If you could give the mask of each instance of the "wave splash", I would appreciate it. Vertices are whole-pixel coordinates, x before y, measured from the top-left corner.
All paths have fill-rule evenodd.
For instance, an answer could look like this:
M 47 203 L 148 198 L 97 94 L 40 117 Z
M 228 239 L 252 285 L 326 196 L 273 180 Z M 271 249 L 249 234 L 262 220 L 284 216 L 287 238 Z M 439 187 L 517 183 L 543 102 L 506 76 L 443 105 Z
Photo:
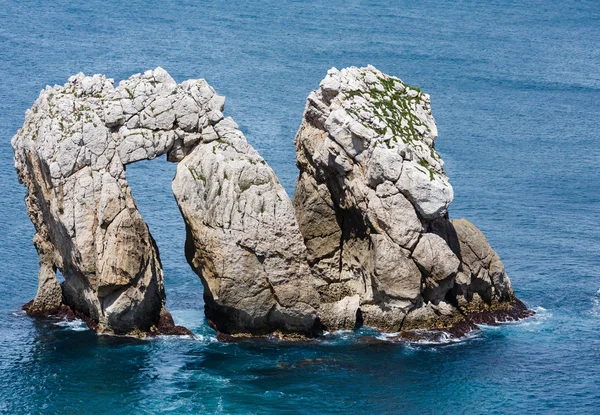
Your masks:
M 90 330 L 85 322 L 79 319 L 70 320 L 64 319 L 53 323 L 53 325 L 61 327 L 68 330 L 79 332 L 79 331 L 83 331 Z

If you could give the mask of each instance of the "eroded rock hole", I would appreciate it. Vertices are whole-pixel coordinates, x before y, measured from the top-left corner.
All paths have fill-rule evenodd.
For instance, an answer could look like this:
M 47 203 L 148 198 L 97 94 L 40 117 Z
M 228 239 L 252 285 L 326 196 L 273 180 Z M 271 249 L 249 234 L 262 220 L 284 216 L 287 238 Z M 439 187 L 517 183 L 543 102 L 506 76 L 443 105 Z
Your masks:
M 130 186 L 138 209 L 147 225 L 156 244 L 164 275 L 164 282 L 167 301 L 166 307 L 173 317 L 175 322 L 193 330 L 204 318 L 204 303 L 202 299 L 202 283 L 187 262 L 184 254 L 186 241 L 186 227 L 173 196 L 171 185 L 177 167 L 176 163 L 169 162 L 164 155 L 156 159 L 143 161 L 127 165 L 127 179 Z

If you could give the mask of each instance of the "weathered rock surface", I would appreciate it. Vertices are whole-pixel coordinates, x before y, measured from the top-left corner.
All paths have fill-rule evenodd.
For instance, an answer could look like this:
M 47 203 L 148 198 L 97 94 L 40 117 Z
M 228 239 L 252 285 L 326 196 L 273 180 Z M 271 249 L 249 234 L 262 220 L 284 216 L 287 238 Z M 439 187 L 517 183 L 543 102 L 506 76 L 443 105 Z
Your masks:
M 200 138 L 199 131 L 208 126 L 211 119 L 221 117 L 222 97 L 217 96 L 204 80 L 191 80 L 178 85 L 163 69 L 158 69 L 130 77 L 115 88 L 112 80 L 98 74 L 88 78 L 82 74 L 71 77 L 65 86 L 46 87 L 27 114 L 24 125 L 12 139 L 18 177 L 27 186 L 26 206 L 36 230 L 34 242 L 40 258 L 39 288 L 33 304 L 27 310 L 32 314 L 49 313 L 61 306 L 62 302 L 91 321 L 99 332 L 130 333 L 155 332 L 158 326 L 167 331 L 172 320 L 164 308 L 165 300 L 162 269 L 156 246 L 137 208 L 126 179 L 125 164 L 150 159 L 169 152 L 169 159 L 180 160 Z M 55 277 L 58 268 L 66 279 L 61 287 Z
M 193 269 L 201 276 L 204 287 L 205 309 L 207 317 L 218 331 L 228 334 L 265 334 L 273 332 L 312 334 L 318 300 L 311 273 L 306 261 L 306 251 L 290 200 L 274 173 L 264 160 L 248 143 L 231 118 L 219 120 L 208 132 L 202 132 L 200 142 L 192 152 L 179 163 L 173 185 L 173 191 L 187 227 L 186 256 Z
M 348 328 L 359 322 L 388 331 L 405 329 L 449 327 L 465 319 L 465 314 L 494 309 L 511 309 L 515 303 L 512 287 L 499 258 L 476 227 L 466 220 L 449 222 L 447 211 L 454 194 L 443 168 L 443 162 L 434 146 L 437 130 L 430 108 L 429 96 L 370 66 L 366 68 L 331 69 L 319 88 L 309 95 L 302 123 L 296 137 L 297 163 L 300 170 L 294 201 L 299 225 L 307 246 L 309 263 L 316 278 L 320 300 L 319 319 L 329 329 Z
M 250 335 L 314 335 L 321 330 L 350 329 L 365 325 L 392 332 L 419 329 L 469 330 L 476 322 L 523 317 L 529 310 L 516 299 L 502 263 L 481 232 L 467 220 L 449 221 L 447 211 L 454 194 L 433 143 L 437 135 L 428 95 L 372 68 L 354 68 L 330 71 L 317 90 L 309 96 L 302 124 L 295 139 L 299 175 L 293 205 L 271 168 L 248 143 L 233 119 L 223 117 L 224 100 L 203 80 L 188 80 L 178 85 L 162 68 L 129 77 L 115 88 L 112 80 L 100 75 L 71 77 L 66 85 L 46 88 L 26 115 L 26 122 L 12 140 L 18 177 L 27 186 L 26 205 L 36 231 L 34 242 L 40 261 L 37 296 L 25 308 L 30 315 L 55 314 L 69 318 L 82 317 L 95 331 L 122 334 L 187 334 L 186 328 L 176 327 L 165 307 L 163 273 L 157 247 L 135 204 L 125 173 L 126 164 L 166 155 L 169 161 L 178 162 L 173 191 L 187 228 L 185 257 L 203 282 L 206 317 L 223 338 L 238 339 Z M 65 277 L 61 285 L 56 278 L 57 269 Z
M 233 120 L 223 117 L 224 97 L 220 96 L 203 80 L 188 80 L 179 85 L 161 68 L 124 80 L 115 88 L 112 80 L 100 75 L 86 77 L 82 74 L 70 78 L 67 84 L 46 89 L 27 113 L 25 124 L 12 140 L 18 177 L 28 188 L 25 204 L 36 229 L 34 243 L 40 256 L 39 287 L 35 300 L 26 309 L 32 315 L 50 314 L 69 307 L 100 332 L 182 334 L 166 310 L 162 268 L 156 246 L 136 206 L 125 176 L 125 166 L 136 161 L 152 159 L 166 153 L 169 161 L 180 162 L 172 187 L 189 231 L 185 254 L 204 282 L 207 316 L 217 330 L 230 334 L 260 334 L 274 332 L 312 334 L 319 299 L 306 260 L 306 252 L 290 200 L 271 169 L 248 143 Z M 61 287 L 56 277 L 58 268 L 66 279 Z

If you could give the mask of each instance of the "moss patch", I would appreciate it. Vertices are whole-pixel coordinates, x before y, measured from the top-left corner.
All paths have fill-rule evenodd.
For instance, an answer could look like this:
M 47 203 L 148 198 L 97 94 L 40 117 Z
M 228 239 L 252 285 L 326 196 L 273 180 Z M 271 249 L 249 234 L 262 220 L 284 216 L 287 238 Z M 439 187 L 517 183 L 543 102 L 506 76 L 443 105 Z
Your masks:
M 367 83 L 368 91 L 354 90 L 344 92 L 347 98 L 356 101 L 355 97 L 361 96 L 367 103 L 345 110 L 364 126 L 375 131 L 381 137 L 390 136 L 380 142 L 388 148 L 393 146 L 392 142 L 398 143 L 402 142 L 416 149 L 428 152 L 434 160 L 440 160 L 439 154 L 430 146 L 423 141 L 423 137 L 419 131 L 431 131 L 428 125 L 416 115 L 418 107 L 423 105 L 423 94 L 419 88 L 410 86 L 404 83 L 396 77 L 378 76 L 378 82 Z M 434 175 L 439 174 L 424 158 L 417 161 L 429 172 L 430 179 L 434 180 Z M 363 110 L 374 115 L 372 120 L 364 120 L 360 114 Z

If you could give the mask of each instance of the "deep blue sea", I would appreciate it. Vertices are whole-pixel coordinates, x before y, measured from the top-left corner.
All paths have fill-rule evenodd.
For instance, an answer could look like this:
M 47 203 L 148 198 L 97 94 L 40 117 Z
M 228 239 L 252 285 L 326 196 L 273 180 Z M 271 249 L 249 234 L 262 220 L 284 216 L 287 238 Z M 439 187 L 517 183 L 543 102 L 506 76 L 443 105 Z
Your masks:
M 0 413 L 13 414 L 475 414 L 483 413 L 600 414 L 600 69 L 600 2 L 555 0 L 483 1 L 211 1 L 82 1 L 0 0 Z M 489 327 L 461 342 L 438 345 L 365 343 L 366 331 L 338 333 L 304 345 L 261 341 L 233 344 L 219 343 L 203 317 L 202 284 L 183 258 L 185 230 L 169 186 L 176 167 L 162 159 L 128 166 L 127 175 L 140 209 L 158 243 L 165 272 L 168 307 L 176 321 L 194 331 L 195 339 L 165 338 L 144 341 L 95 335 L 79 323 L 34 321 L 23 314 L 19 307 L 36 295 L 38 259 L 31 241 L 34 231 L 26 213 L 23 187 L 17 183 L 9 140 L 24 121 L 24 115 L 45 85 L 64 84 L 70 75 L 102 73 L 119 80 L 161 65 L 179 82 L 191 78 L 204 78 L 227 99 L 225 108 L 272 167 L 291 196 L 297 173 L 293 141 L 308 93 L 317 87 L 329 68 L 370 64 L 430 93 L 439 131 L 438 146 L 456 194 L 450 213 L 452 218 L 467 217 L 482 229 L 503 260 L 519 297 L 538 313 L 535 317 L 517 324 Z

